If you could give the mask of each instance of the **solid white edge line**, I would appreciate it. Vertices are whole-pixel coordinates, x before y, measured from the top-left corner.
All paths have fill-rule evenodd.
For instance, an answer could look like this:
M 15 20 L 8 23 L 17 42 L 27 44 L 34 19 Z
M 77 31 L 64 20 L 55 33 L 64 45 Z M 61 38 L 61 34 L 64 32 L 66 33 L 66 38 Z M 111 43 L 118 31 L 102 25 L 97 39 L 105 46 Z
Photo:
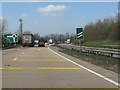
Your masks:
M 114 84 L 115 85 L 119 86 L 120 88 L 120 84 L 117 82 L 108 78 L 107 77 L 95 72 L 96 71 L 93 71 L 75 62 L 59 54 L 48 47 L 49 50 L 61 57 L 74 64 L 92 73 L 104 79 L 105 80 L 106 80 Z

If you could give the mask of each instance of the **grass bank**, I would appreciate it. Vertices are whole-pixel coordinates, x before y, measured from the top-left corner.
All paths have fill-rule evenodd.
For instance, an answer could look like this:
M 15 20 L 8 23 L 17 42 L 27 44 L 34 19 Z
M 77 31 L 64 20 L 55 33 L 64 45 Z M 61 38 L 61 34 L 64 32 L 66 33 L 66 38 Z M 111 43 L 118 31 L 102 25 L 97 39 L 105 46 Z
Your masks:
M 105 56 L 97 55 L 93 54 L 81 53 L 80 51 L 72 49 L 68 49 L 57 46 L 59 49 L 59 51 L 72 56 L 76 58 L 80 58 L 78 59 L 83 60 L 91 63 L 96 65 L 107 69 L 118 73 L 118 59 Z
M 108 48 L 115 49 L 120 49 L 120 41 L 116 42 L 118 41 L 107 40 L 103 40 L 105 41 L 91 41 L 83 42 L 82 44 L 83 46 L 96 47 Z

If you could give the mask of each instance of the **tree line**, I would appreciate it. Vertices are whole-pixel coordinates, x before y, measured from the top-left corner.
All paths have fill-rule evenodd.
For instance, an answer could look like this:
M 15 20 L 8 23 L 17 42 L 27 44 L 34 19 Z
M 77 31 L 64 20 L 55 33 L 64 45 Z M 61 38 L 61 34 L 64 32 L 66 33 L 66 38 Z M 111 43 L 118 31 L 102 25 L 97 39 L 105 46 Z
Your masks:
M 120 32 L 120 28 L 119 30 L 120 26 L 119 24 L 120 22 L 119 17 L 120 13 L 118 13 L 115 17 L 107 18 L 106 18 L 103 20 L 99 20 L 95 23 L 90 23 L 85 26 L 84 30 L 84 34 L 85 42 L 90 41 L 100 41 L 107 40 L 116 41 L 120 41 L 120 34 L 119 36 Z
M 117 41 L 115 42 L 120 41 L 120 28 L 119 30 L 120 26 L 120 19 L 119 17 L 120 13 L 119 11 L 115 17 L 107 18 L 103 19 L 105 20 L 98 20 L 97 22 L 93 23 L 92 22 L 87 24 L 86 26 L 85 24 L 84 31 L 84 38 L 82 42 L 84 43 L 90 41 L 102 41 L 106 40 Z M 50 38 L 53 39 L 53 42 L 58 43 L 65 43 L 66 40 L 69 39 L 71 40 L 71 43 L 76 44 L 78 44 L 79 43 L 77 39 L 76 38 L 76 33 L 69 34 L 71 33 L 68 32 L 64 34 L 51 34 L 44 36 L 41 37 L 39 34 L 40 33 L 34 33 L 35 40 L 36 39 L 41 39 L 45 41 L 46 43 Z M 7 22 L 4 18 L 1 22 L 0 20 L 0 34 L 5 33 L 8 31 L 7 28 L 8 27 Z M 31 33 L 30 31 L 26 31 L 23 33 Z
M 84 40 L 83 38 L 82 43 L 96 41 L 103 41 L 107 40 L 111 41 L 116 42 L 120 41 L 120 28 L 119 30 L 120 26 L 120 20 L 119 15 L 120 17 L 120 12 L 118 12 L 115 17 L 112 17 L 106 18 L 102 20 L 98 19 L 100 20 L 97 20 L 97 22 L 93 23 L 92 22 L 87 24 L 88 25 L 85 25 L 83 32 L 84 30 Z M 46 39 L 50 37 L 55 41 L 53 42 L 59 41 L 57 42 L 64 43 L 68 38 L 71 39 L 71 43 L 75 44 L 79 44 L 78 40 L 76 38 L 76 34 L 72 33 L 74 34 L 65 33 L 67 34 L 54 34 L 48 35 L 47 34 Z
M 47 35 L 44 37 L 46 40 L 47 42 L 50 38 L 53 39 L 54 44 L 55 43 L 65 43 L 65 40 L 66 42 L 68 38 L 69 39 L 71 40 L 71 43 L 77 44 L 78 43 L 76 37 L 76 35 L 74 33 L 70 34 L 68 32 L 64 34 L 51 34 Z

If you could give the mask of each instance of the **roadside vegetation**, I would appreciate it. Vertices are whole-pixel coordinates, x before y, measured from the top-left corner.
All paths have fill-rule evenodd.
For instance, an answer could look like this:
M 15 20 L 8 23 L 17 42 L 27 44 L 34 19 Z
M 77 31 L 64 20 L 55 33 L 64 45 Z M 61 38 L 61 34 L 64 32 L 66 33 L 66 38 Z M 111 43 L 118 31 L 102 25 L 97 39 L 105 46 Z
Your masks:
M 85 24 L 84 31 L 84 39 L 82 40 L 82 44 L 83 46 L 98 47 L 109 48 L 120 49 L 120 45 L 119 47 L 120 41 L 120 28 L 119 30 L 120 26 L 120 21 L 119 17 L 120 13 L 120 12 L 116 13 L 116 16 L 103 19 L 104 20 L 99 20 L 93 23 L 94 22 L 91 22 L 86 25 Z M 35 39 L 39 39 L 41 38 L 45 40 L 43 41 L 47 41 L 51 38 L 53 41 L 53 42 L 58 44 L 61 43 L 65 43 L 67 39 L 70 39 L 71 40 L 71 44 L 75 45 L 79 45 L 79 40 L 76 39 L 76 33 L 71 33 L 67 32 L 64 34 L 52 34 L 54 33 L 41 37 L 39 33 L 34 33 L 34 35 Z M 1 19 L 0 22 L 0 32 L 1 32 L 0 34 L 7 33 L 8 33 L 9 29 L 8 31 L 8 27 L 7 20 L 5 19 Z M 16 32 L 18 35 L 19 39 L 19 43 L 21 43 L 20 32 L 18 29 Z M 30 33 L 32 32 L 23 30 L 25 34 L 26 33 Z
M 119 43 L 120 45 L 120 37 L 119 33 L 120 35 L 120 31 L 119 27 L 120 29 L 120 25 L 119 22 L 120 24 L 120 19 L 118 18 L 120 14 L 120 12 L 118 13 L 117 13 L 115 17 L 107 18 L 106 18 L 103 20 L 99 20 L 95 23 L 90 23 L 85 26 L 84 31 L 84 40 L 83 45 L 88 46 L 102 47 L 109 48 L 120 48 Z
M 57 46 L 58 47 L 60 52 L 70 55 L 76 58 L 80 58 L 78 59 L 89 62 L 96 65 L 107 69 L 118 73 L 118 60 L 120 60 L 115 58 L 104 56 L 98 55 L 85 53 L 81 53 L 80 51 L 73 49 L 69 49 Z
M 120 49 L 120 45 L 119 47 L 120 41 L 120 28 L 119 30 L 120 26 L 120 19 L 118 18 L 120 14 L 120 12 L 119 12 L 115 14 L 117 15 L 116 16 L 103 19 L 104 20 L 97 20 L 97 21 L 93 23 L 94 22 L 91 22 L 86 25 L 85 24 L 84 31 L 84 39 L 82 40 L 82 44 L 83 46 L 96 47 L 109 48 L 116 49 Z M 72 41 L 70 42 L 75 45 L 79 45 L 79 40 L 76 39 L 76 34 L 72 33 L 74 34 L 69 34 L 68 32 L 65 34 L 51 34 L 46 36 L 46 38 L 47 38 L 51 37 L 55 43 L 65 43 L 65 42 L 68 38 Z
M 87 41 L 82 44 L 83 46 L 94 47 L 107 48 L 116 49 L 120 49 L 120 45 L 119 47 L 120 41 L 115 41 L 109 40 L 105 40 L 103 41 Z

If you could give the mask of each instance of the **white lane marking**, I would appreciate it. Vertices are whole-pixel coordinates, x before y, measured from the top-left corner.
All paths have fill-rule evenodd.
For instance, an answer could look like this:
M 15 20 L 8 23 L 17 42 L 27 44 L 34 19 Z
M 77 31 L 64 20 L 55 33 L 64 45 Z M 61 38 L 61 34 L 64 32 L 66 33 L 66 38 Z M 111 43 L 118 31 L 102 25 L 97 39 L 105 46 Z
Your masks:
M 19 50 L 21 49 L 16 49 Z
M 17 60 L 17 57 L 13 59 L 13 61 Z
M 105 80 L 106 80 L 114 84 L 115 85 L 120 86 L 120 84 L 117 82 L 111 79 L 107 78 L 107 77 L 95 72 L 96 71 L 93 71 L 75 62 L 59 54 L 48 47 L 49 50 L 61 57 L 74 64 L 92 73 L 104 79 Z
M 42 49 L 37 49 L 40 50 Z

